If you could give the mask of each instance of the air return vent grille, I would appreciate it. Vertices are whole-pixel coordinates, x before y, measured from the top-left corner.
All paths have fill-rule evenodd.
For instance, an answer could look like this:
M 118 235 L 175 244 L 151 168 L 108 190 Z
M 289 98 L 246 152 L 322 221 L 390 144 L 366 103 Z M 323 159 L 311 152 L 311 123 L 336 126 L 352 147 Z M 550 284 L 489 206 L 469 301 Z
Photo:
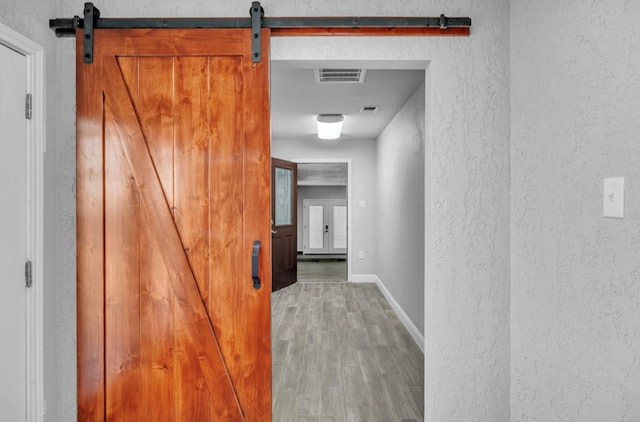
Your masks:
M 315 71 L 316 83 L 363 83 L 366 75 L 366 69 L 361 69 L 351 68 L 347 69 L 331 68 L 326 68 L 322 69 L 316 69 Z

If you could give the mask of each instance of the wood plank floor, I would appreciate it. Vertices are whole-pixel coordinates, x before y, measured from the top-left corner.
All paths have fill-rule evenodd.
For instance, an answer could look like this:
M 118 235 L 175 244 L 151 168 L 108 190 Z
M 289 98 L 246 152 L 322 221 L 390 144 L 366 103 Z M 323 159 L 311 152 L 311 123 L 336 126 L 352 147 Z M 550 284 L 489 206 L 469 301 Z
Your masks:
M 300 282 L 272 294 L 273 405 L 273 422 L 331 421 L 336 422 L 406 422 L 423 420 L 424 373 L 422 353 L 386 301 L 375 284 L 328 282 L 317 283 Z

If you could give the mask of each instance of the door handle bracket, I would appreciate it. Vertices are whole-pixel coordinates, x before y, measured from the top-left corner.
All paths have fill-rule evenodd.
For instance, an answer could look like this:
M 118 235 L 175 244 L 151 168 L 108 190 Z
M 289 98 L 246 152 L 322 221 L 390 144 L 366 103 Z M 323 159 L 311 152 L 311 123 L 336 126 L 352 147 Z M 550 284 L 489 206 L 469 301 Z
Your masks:
M 261 286 L 261 282 L 259 276 L 259 258 L 261 246 L 261 242 L 259 240 L 255 240 L 253 244 L 252 259 L 252 273 L 253 287 L 258 290 Z

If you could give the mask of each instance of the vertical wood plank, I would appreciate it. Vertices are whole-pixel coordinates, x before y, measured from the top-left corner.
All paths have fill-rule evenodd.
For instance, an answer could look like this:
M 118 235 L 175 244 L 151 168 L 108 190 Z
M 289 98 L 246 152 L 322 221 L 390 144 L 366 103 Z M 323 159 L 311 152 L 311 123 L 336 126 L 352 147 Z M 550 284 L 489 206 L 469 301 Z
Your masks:
M 241 105 L 243 88 L 240 61 L 240 57 L 210 57 L 208 66 L 210 78 L 208 113 L 210 122 L 209 135 L 211 139 L 209 193 L 211 203 L 209 219 L 211 226 L 209 273 L 211 291 L 216 293 L 208 296 L 208 307 L 212 324 L 220 341 L 223 354 L 243 408 L 247 402 L 245 379 L 247 375 L 246 357 L 250 356 L 250 350 L 245 350 L 246 338 L 240 333 L 246 333 L 246 326 L 240 321 L 248 303 L 243 294 L 251 284 L 250 280 L 243 279 L 244 268 L 249 262 L 243 259 L 242 240 L 243 227 L 242 212 L 243 177 L 242 156 L 243 152 L 242 121 L 237 110 Z M 243 290 L 242 281 L 248 282 Z
M 172 57 L 142 57 L 137 59 L 138 63 L 137 80 L 137 91 L 134 97 L 134 102 L 140 123 L 152 157 L 168 203 L 173 207 L 174 199 L 174 155 L 175 107 L 176 103 L 174 81 L 175 73 L 174 66 L 176 58 Z M 121 63 L 125 58 L 120 58 Z
M 198 352 L 196 346 L 189 335 L 188 322 L 178 314 L 176 320 L 175 348 L 176 366 L 176 378 L 175 393 L 177 421 L 181 420 L 190 421 L 215 421 L 215 410 L 211 407 L 212 396 L 206 380 L 199 368 L 200 363 L 198 359 L 202 356 Z
M 96 59 L 95 66 L 84 66 L 82 54 L 83 50 L 83 39 L 82 30 L 78 30 L 77 42 L 76 105 L 77 109 L 76 138 L 77 136 L 76 156 L 77 200 L 76 198 L 77 261 L 77 378 L 78 421 L 104 421 L 105 414 L 104 333 L 104 315 L 101 311 L 104 306 L 104 274 L 103 167 L 103 148 L 102 127 L 103 105 L 100 89 L 100 59 Z
M 108 346 L 106 353 L 106 370 L 109 387 L 106 399 L 106 414 L 108 420 L 141 421 L 140 406 L 141 401 L 140 360 L 140 209 L 138 190 L 135 181 L 121 147 L 120 135 L 112 124 L 107 124 L 105 128 L 105 215 L 105 277 L 106 281 L 105 298 L 105 334 Z M 107 101 L 106 108 L 106 122 L 113 121 Z
M 209 204 L 208 188 L 209 182 L 209 140 L 207 112 L 208 88 L 207 57 L 177 57 L 175 61 L 175 86 L 174 169 L 175 173 L 174 218 L 190 263 L 196 277 L 202 297 L 206 304 L 209 295 L 208 252 L 209 235 L 210 231 L 208 214 Z
M 242 108 L 245 145 L 244 160 L 244 225 L 245 229 L 243 252 L 246 256 L 246 262 L 242 268 L 247 268 L 242 273 L 243 281 L 250 282 L 250 253 L 254 240 L 260 240 L 262 244 L 260 260 L 260 275 L 262 287 L 249 293 L 252 297 L 245 311 L 246 324 L 251 333 L 250 338 L 254 339 L 251 352 L 256 358 L 251 374 L 254 385 L 250 390 L 249 402 L 252 406 L 247 411 L 252 420 L 271 421 L 271 355 L 270 322 L 271 304 L 270 299 L 272 287 L 271 280 L 271 266 L 270 199 L 271 194 L 270 109 L 269 90 L 260 87 L 269 87 L 269 61 L 270 29 L 262 29 L 262 62 L 252 63 L 248 55 L 243 62 L 243 69 L 245 88 L 245 103 L 252 106 Z
M 175 340 L 175 306 L 173 292 L 166 274 L 166 270 L 149 229 L 148 221 L 141 221 L 140 288 L 140 324 L 141 342 L 140 346 L 141 408 L 142 414 L 148 420 L 175 420 L 174 384 L 175 380 L 174 346 Z M 172 76 L 173 58 L 143 57 L 119 57 L 118 62 L 133 102 L 166 196 L 171 201 L 173 189 L 173 128 L 172 103 L 173 93 Z
M 147 220 L 143 220 L 141 228 L 141 247 L 145 252 L 141 254 L 140 317 L 141 349 L 141 376 L 142 384 L 141 395 L 142 409 L 145 420 L 154 421 L 171 421 L 176 420 L 174 393 L 175 375 L 174 346 L 175 340 L 175 305 L 174 296 L 164 263 L 155 243 Z
M 208 191 L 209 144 L 207 110 L 208 91 L 207 57 L 176 57 L 174 61 L 174 74 L 173 78 L 174 90 L 174 152 L 173 169 L 175 177 L 174 206 L 174 217 L 181 239 L 199 288 L 201 299 L 206 305 L 210 292 L 208 268 L 209 242 L 210 232 L 208 210 L 210 204 Z M 187 341 L 189 337 L 179 334 L 185 332 L 185 326 L 178 324 L 178 348 L 181 358 L 178 362 L 179 389 L 177 393 L 181 404 L 181 416 L 187 420 L 207 420 L 209 413 L 210 392 L 202 375 L 197 369 L 198 365 L 193 345 Z

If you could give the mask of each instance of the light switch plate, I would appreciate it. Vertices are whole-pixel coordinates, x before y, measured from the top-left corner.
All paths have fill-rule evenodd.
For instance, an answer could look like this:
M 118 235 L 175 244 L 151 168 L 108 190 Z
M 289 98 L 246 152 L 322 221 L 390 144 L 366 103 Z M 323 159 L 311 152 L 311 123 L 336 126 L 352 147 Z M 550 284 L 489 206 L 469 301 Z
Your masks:
M 613 178 L 604 178 L 603 209 L 603 213 L 604 217 L 620 218 L 624 218 L 624 177 L 617 177 Z

